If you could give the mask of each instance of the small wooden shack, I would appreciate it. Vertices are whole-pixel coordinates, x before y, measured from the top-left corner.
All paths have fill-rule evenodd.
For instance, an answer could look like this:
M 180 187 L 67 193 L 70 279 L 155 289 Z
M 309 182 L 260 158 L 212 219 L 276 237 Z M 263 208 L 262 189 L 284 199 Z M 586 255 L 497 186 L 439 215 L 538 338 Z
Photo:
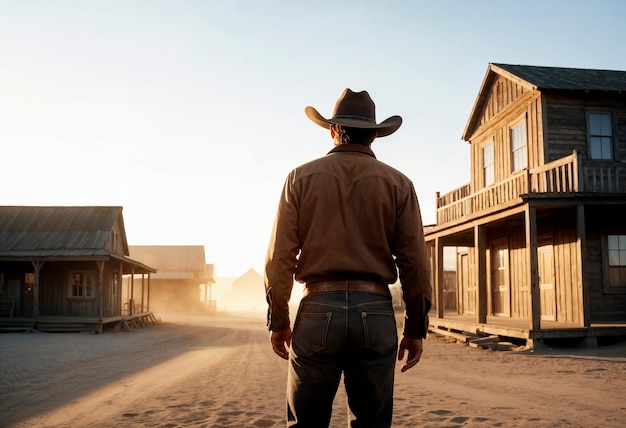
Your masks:
M 490 63 L 462 137 L 470 146 L 470 182 L 436 198 L 436 224 L 426 228 L 426 241 L 432 248 L 436 312 L 431 318 L 433 329 L 490 334 L 525 339 L 530 347 L 535 341 L 556 338 L 579 338 L 592 347 L 599 337 L 626 334 L 626 71 L 616 71 L 498 64 Z M 456 304 L 450 309 L 444 304 L 443 255 L 445 247 L 458 247 Z
M 201 286 L 205 289 L 215 283 L 213 265 L 208 265 L 205 260 L 204 246 L 198 245 L 134 245 L 129 248 L 131 257 L 141 260 L 157 269 L 157 273 L 151 275 L 151 304 L 154 310 L 160 312 L 188 313 L 195 309 L 200 310 L 204 308 L 203 300 L 205 300 L 208 293 L 204 292 L 204 299 L 201 298 Z
M 130 259 L 121 207 L 88 206 L 1 206 L 0 211 L 0 300 L 12 310 L 0 314 L 0 325 L 25 322 L 40 330 L 92 330 L 101 332 L 103 325 L 120 321 L 122 315 L 123 301 L 122 276 L 137 274 L 148 277 L 148 281 L 143 282 L 141 306 L 137 309 L 139 313 L 149 313 L 149 276 L 154 269 L 138 261 Z

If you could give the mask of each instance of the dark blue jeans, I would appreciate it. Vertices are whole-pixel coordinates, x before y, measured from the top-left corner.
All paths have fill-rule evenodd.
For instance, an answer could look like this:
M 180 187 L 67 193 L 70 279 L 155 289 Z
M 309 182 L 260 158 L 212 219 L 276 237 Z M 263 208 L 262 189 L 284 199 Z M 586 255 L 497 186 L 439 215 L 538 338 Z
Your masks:
M 328 427 L 331 416 L 333 401 L 343 372 L 350 414 L 350 426 L 354 428 L 367 427 L 390 427 L 393 413 L 393 394 L 394 374 L 398 343 L 396 324 L 391 298 L 375 294 L 355 292 L 333 292 L 310 295 L 302 299 L 294 325 L 290 352 L 287 395 L 288 427 Z

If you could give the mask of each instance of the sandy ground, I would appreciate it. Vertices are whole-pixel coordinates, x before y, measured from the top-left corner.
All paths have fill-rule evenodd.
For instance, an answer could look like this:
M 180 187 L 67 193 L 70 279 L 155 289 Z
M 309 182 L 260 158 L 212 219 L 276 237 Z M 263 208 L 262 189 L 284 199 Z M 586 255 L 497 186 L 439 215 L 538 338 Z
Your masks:
M 218 315 L 181 319 L 164 318 L 160 325 L 127 332 L 106 332 L 102 335 L 70 333 L 0 333 L 0 427 L 285 427 L 285 406 L 286 362 L 272 354 L 262 316 Z M 425 343 L 425 353 L 419 365 L 405 373 L 397 372 L 394 413 L 394 427 L 612 427 L 623 426 L 626 419 L 626 343 L 622 342 L 594 349 L 555 348 L 532 352 L 493 351 L 447 342 L 432 336 Z M 331 427 L 346 427 L 346 401 L 341 388 L 335 402 Z

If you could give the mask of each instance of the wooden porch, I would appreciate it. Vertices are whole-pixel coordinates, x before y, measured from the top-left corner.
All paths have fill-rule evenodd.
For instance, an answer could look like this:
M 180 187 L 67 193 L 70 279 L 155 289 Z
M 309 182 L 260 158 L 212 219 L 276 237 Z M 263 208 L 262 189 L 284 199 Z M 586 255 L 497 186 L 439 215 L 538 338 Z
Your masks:
M 469 221 L 480 217 L 523 204 L 522 195 L 535 194 L 565 194 L 580 193 L 603 194 L 626 193 L 626 165 L 619 163 L 600 163 L 587 161 L 583 163 L 582 159 L 575 150 L 571 155 L 562 158 L 535 169 L 522 171 L 506 179 L 473 193 L 469 183 L 441 196 L 437 193 L 436 204 L 436 214 L 437 228 L 459 221 Z
M 152 311 L 141 313 L 104 318 L 86 317 L 53 316 L 23 317 L 0 317 L 0 333 L 5 332 L 29 331 L 46 332 L 87 332 L 101 334 L 105 329 L 119 327 L 124 330 L 131 331 L 137 328 L 157 325 L 160 321 Z
M 444 318 L 431 318 L 428 332 L 452 337 L 462 342 L 489 337 L 495 337 L 503 341 L 512 340 L 516 341 L 526 348 L 531 349 L 539 346 L 547 340 L 571 340 L 578 341 L 582 347 L 596 347 L 599 339 L 613 337 L 626 337 L 626 323 L 593 323 L 587 327 L 582 327 L 578 325 L 559 322 L 542 320 L 538 329 L 531 328 L 529 320 L 503 317 L 487 316 L 486 323 L 477 322 L 476 317 L 469 315 L 459 315 L 454 312 L 446 312 Z

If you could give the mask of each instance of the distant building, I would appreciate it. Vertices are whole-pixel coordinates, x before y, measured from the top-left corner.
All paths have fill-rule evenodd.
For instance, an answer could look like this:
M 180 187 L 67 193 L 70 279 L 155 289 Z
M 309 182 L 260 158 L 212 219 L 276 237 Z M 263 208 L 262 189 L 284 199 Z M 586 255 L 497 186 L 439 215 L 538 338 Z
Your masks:
M 266 308 L 263 276 L 251 268 L 242 275 L 232 280 L 230 284 L 232 289 L 228 292 L 224 293 L 218 301 L 218 308 L 225 310 L 240 311 L 259 311 L 267 309 Z
M 191 310 L 202 309 L 201 288 L 205 289 L 215 283 L 213 265 L 206 265 L 204 246 L 194 245 L 186 245 L 174 246 L 164 245 L 148 246 L 134 245 L 129 247 L 131 257 L 142 260 L 156 268 L 158 272 L 151 276 L 151 292 L 150 299 L 152 309 L 156 312 L 170 312 L 187 313 Z M 137 298 L 133 295 L 132 300 Z M 205 298 L 208 293 L 204 293 Z

